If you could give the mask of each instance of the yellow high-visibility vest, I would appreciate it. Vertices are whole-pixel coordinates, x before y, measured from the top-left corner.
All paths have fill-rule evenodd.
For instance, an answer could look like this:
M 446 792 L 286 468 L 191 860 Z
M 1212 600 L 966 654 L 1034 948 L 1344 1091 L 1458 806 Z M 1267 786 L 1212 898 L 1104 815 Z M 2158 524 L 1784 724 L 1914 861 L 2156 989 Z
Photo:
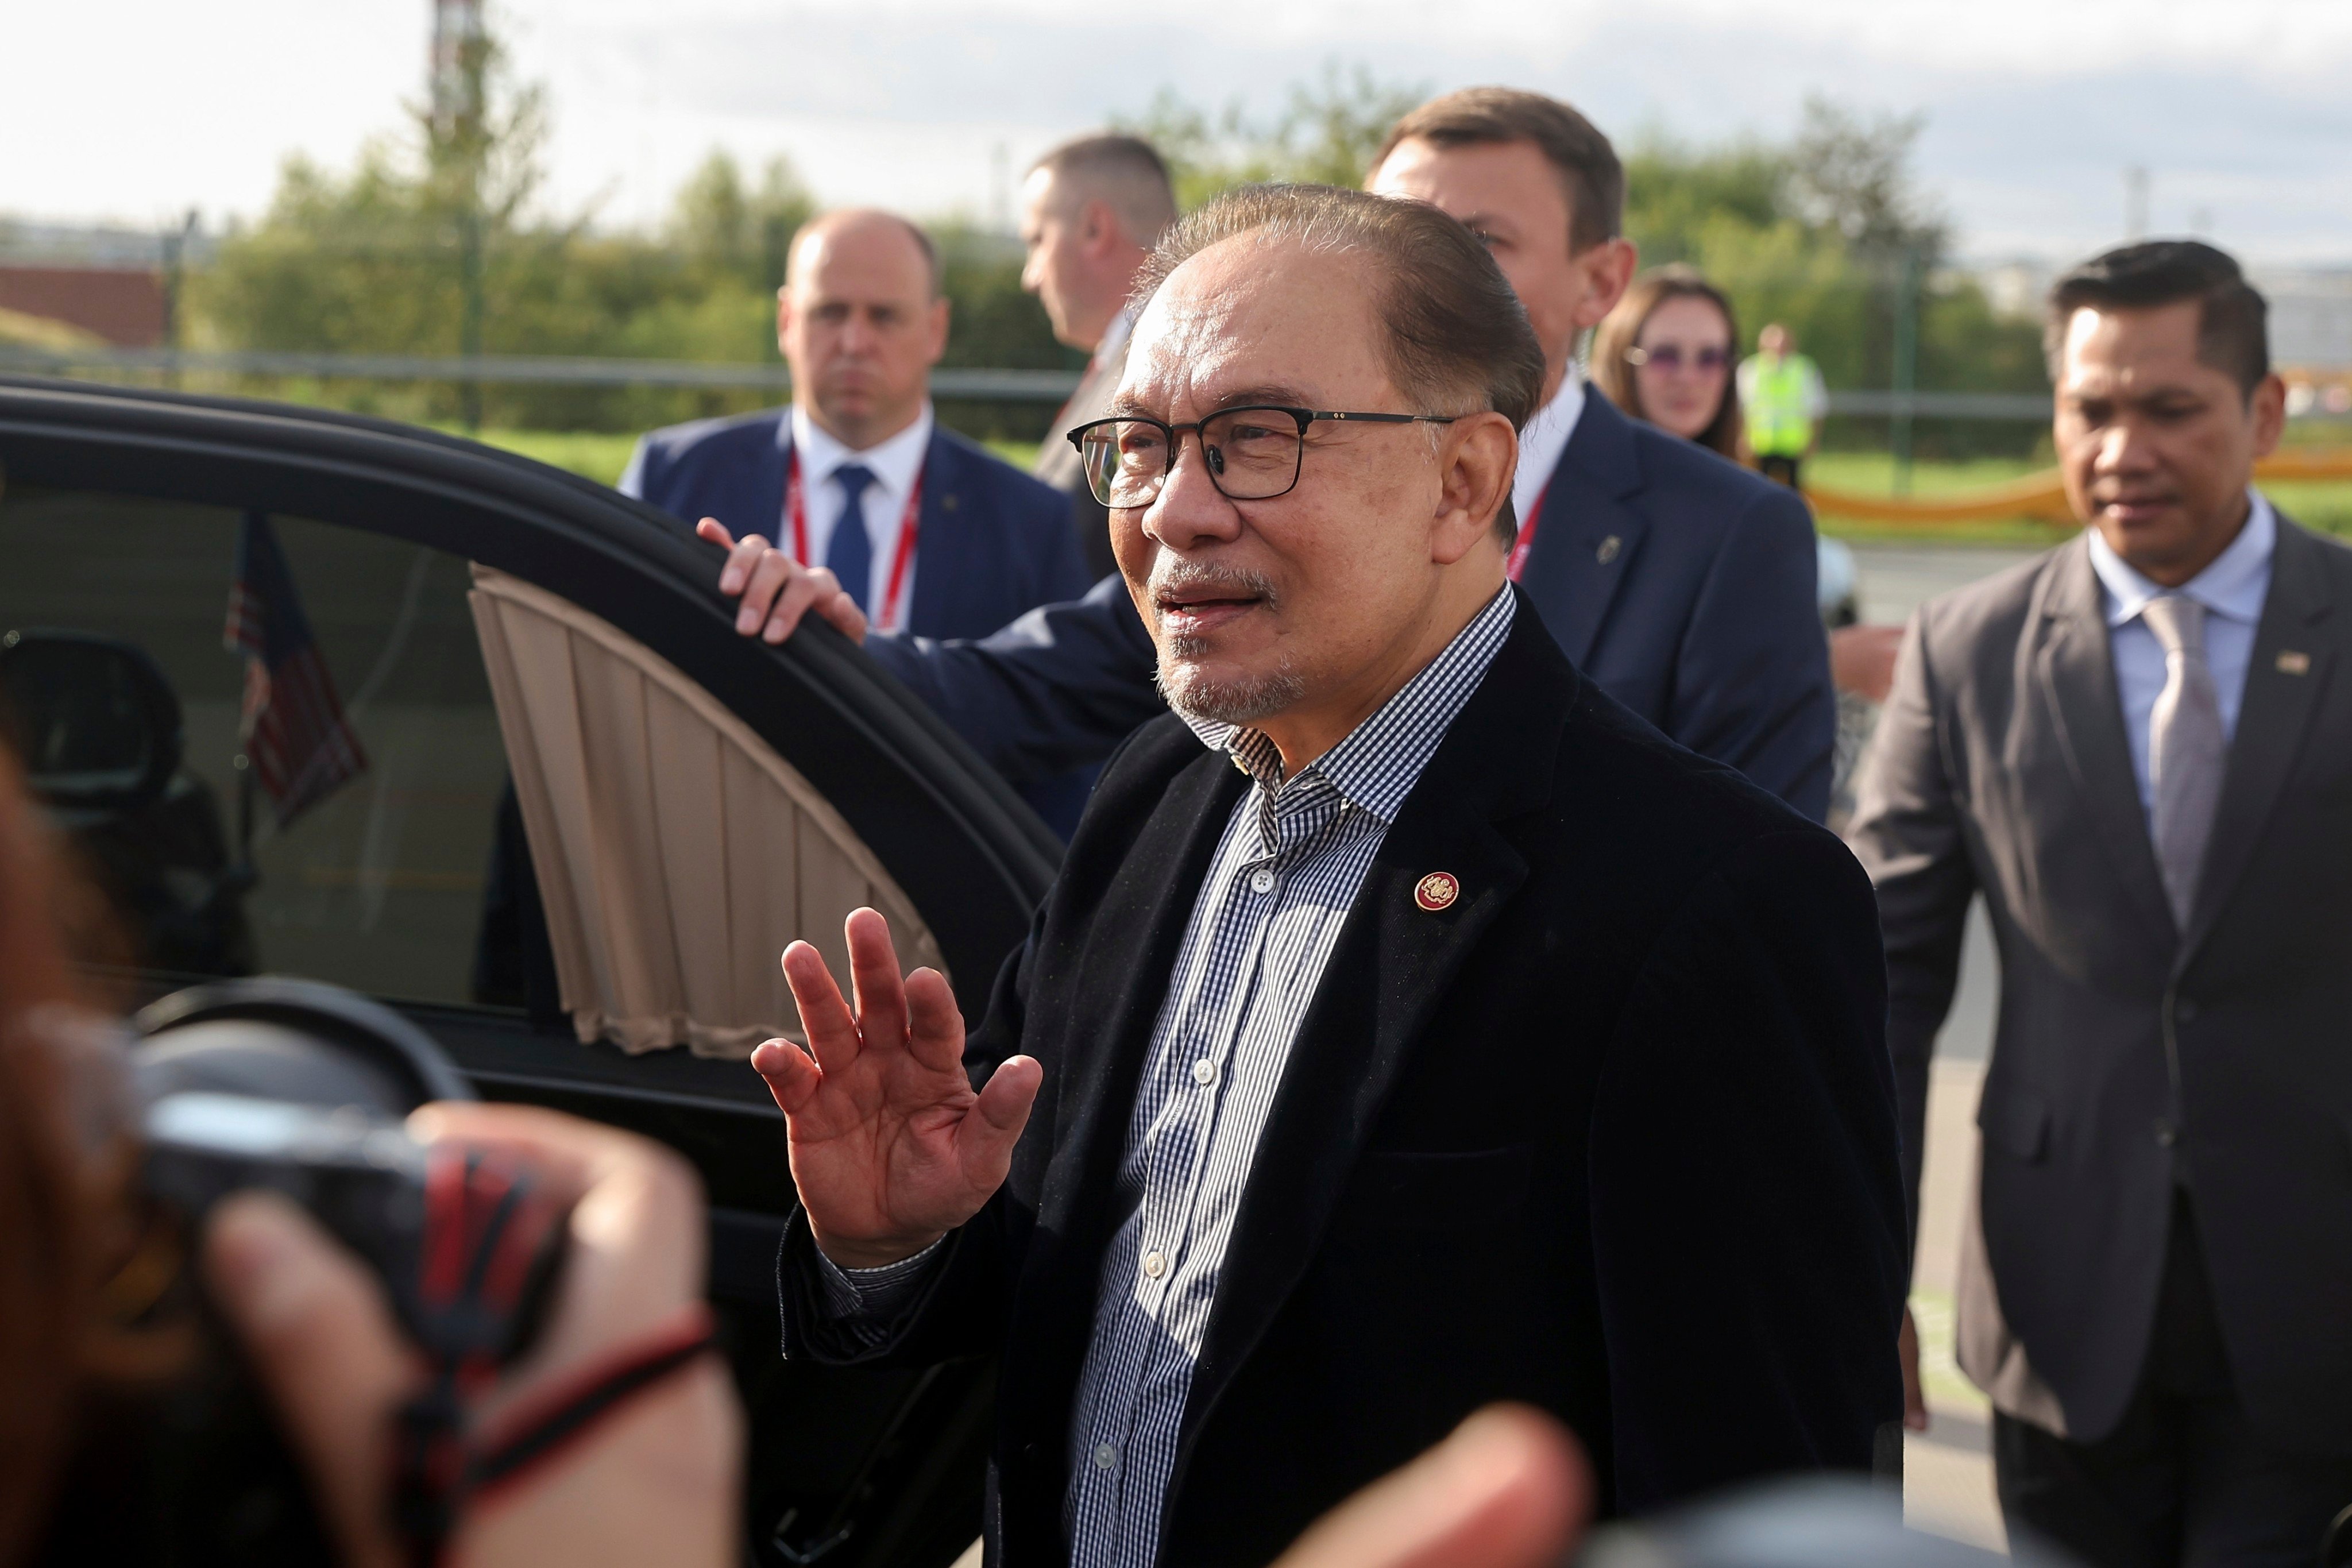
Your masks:
M 1742 387 L 1744 421 L 1749 448 L 1759 457 L 1803 457 L 1812 443 L 1814 424 L 1811 408 L 1811 385 L 1818 373 L 1803 355 L 1791 353 L 1774 357 L 1759 354 L 1749 362 L 1752 371 Z

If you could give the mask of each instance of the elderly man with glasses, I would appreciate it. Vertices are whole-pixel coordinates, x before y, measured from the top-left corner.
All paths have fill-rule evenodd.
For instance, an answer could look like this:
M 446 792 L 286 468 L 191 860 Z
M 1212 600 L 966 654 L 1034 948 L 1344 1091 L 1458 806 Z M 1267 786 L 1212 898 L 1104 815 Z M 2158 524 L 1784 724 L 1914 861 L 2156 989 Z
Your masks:
M 1114 412 L 1079 437 L 1173 711 L 1141 728 L 1110 762 L 1032 933 L 969 1037 L 941 975 L 901 973 L 882 918 L 861 910 L 848 922 L 855 1004 L 804 942 L 782 955 L 810 1046 L 770 1041 L 752 1058 L 783 1111 L 801 1208 L 779 1260 L 786 1354 L 845 1364 L 908 1366 L 989 1353 L 1002 1364 L 987 1531 L 996 1564 L 1265 1563 L 1317 1514 L 1498 1398 L 1549 1409 L 1594 1453 L 1605 1508 L 1636 1511 L 1752 1476 L 1868 1463 L 1901 1403 L 1894 1351 L 1906 1243 L 1875 917 L 1866 882 L 1837 840 L 1735 773 L 1672 745 L 1575 671 L 1506 574 L 1517 431 L 1540 397 L 1544 358 L 1500 271 L 1468 232 L 1431 206 L 1355 192 L 1276 186 L 1224 196 L 1178 226 L 1156 253 Z

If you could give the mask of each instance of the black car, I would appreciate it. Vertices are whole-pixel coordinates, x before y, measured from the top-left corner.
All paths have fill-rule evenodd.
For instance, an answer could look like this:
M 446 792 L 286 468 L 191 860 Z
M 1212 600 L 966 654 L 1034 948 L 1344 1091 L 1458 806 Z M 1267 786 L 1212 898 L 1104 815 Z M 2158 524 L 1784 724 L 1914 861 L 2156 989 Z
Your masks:
M 803 935 L 837 957 L 846 909 L 870 902 L 891 916 L 904 952 L 941 966 L 971 1017 L 1054 875 L 1059 847 L 1045 826 L 943 726 L 849 643 L 819 627 L 777 648 L 739 637 L 714 584 L 720 554 L 667 517 L 595 483 L 480 445 L 394 423 L 257 402 L 0 377 L 0 719 L 110 905 L 127 1003 L 219 976 L 270 972 L 332 982 L 386 1002 L 434 1037 L 486 1099 L 541 1103 L 659 1138 L 696 1163 L 711 1198 L 710 1287 L 750 1418 L 747 1557 L 764 1563 L 946 1563 L 977 1534 L 992 1372 L 979 1363 L 896 1374 L 786 1364 L 779 1356 L 772 1260 L 791 1194 L 779 1113 L 740 1057 L 797 1024 L 775 963 L 784 940 Z

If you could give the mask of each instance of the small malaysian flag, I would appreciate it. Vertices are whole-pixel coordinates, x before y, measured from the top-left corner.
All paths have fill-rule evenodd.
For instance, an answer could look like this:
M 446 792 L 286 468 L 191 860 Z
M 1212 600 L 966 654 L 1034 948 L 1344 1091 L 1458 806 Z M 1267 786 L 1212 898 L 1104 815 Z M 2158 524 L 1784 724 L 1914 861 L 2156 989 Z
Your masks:
M 249 768 L 273 805 L 279 829 L 367 767 L 366 758 L 344 712 L 298 596 L 290 567 L 266 516 L 249 510 L 241 523 L 225 636 L 228 648 L 244 653 L 247 660 L 240 733 Z

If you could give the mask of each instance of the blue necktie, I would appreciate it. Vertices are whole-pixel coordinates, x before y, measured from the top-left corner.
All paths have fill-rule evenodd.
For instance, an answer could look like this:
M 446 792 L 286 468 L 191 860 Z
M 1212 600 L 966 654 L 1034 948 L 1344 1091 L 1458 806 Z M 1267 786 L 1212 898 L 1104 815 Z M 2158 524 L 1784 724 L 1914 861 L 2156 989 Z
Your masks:
M 871 613 L 867 605 L 874 552 L 863 514 L 862 499 L 865 492 L 877 479 L 873 472 L 862 465 L 852 463 L 838 468 L 831 477 L 840 484 L 845 495 L 845 506 L 832 531 L 824 562 L 862 612 Z

